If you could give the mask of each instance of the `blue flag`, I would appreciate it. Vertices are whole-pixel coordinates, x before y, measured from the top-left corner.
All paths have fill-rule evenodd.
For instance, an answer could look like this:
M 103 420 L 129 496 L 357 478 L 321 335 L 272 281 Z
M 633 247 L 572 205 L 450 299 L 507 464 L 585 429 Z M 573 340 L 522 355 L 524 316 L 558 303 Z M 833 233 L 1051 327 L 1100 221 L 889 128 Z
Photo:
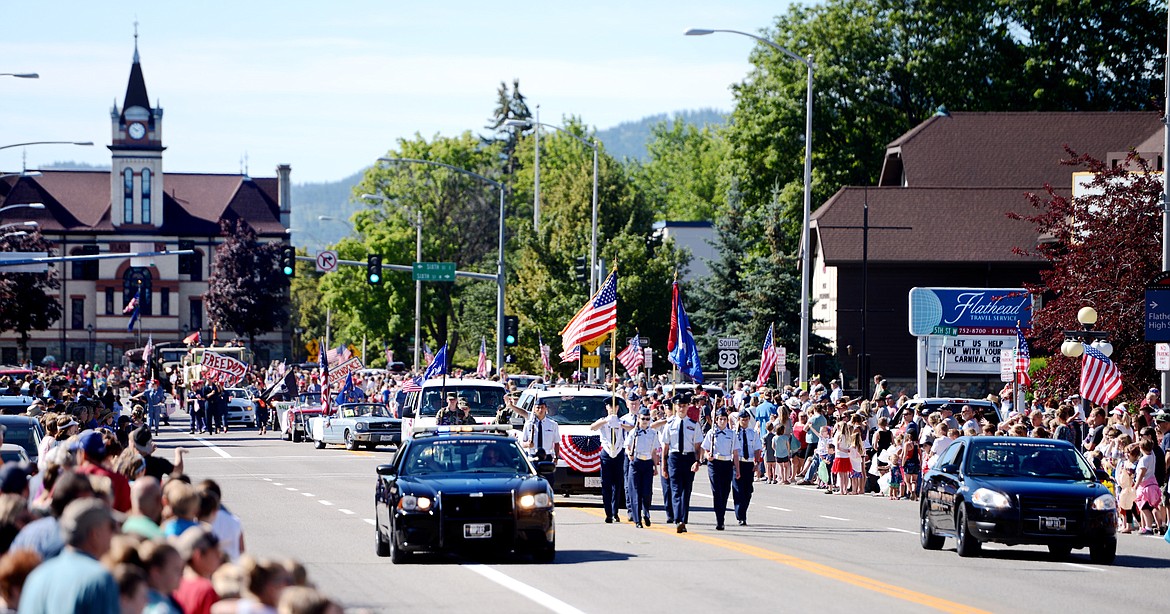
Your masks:
M 124 314 L 130 311 L 130 318 L 127 329 L 128 332 L 133 332 L 133 328 L 139 317 L 140 313 L 141 289 L 140 285 L 134 297 L 131 300 L 126 306 L 123 311 Z
M 448 365 L 447 364 L 447 344 L 443 344 L 445 345 L 435 354 L 434 358 L 428 366 L 424 373 L 423 377 L 424 381 L 437 376 L 447 374 Z
M 699 354 L 689 324 L 689 319 L 685 311 L 681 297 L 677 302 L 677 337 L 674 344 L 674 349 L 669 352 L 669 360 L 678 367 L 681 372 L 691 377 L 693 381 L 700 384 L 705 381 L 699 359 Z
M 357 388 L 353 382 L 352 374 L 347 374 L 343 386 L 336 397 L 335 402 L 338 406 L 345 403 L 361 403 L 364 399 L 364 395 Z

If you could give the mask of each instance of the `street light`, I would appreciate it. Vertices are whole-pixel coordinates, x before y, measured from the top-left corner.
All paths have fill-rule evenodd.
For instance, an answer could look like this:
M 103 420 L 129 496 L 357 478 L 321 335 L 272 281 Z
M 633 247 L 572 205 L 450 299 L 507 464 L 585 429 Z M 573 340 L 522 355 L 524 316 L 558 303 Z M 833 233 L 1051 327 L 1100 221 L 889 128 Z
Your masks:
M 89 141 L 38 141 L 34 142 L 28 142 L 18 143 L 0 146 L 0 150 L 25 146 L 36 145 L 65 145 L 88 146 L 93 146 L 93 142 Z
M 7 211 L 15 209 L 25 208 L 37 210 L 41 210 L 45 209 L 45 205 L 42 203 L 19 203 L 15 204 L 0 207 L 0 215 Z
M 0 73 L 0 76 L 10 76 L 15 78 L 30 79 L 39 79 L 39 73 Z
M 421 281 L 416 279 L 415 284 L 414 340 L 414 360 L 413 365 L 416 370 L 420 367 L 419 362 L 421 342 Z M 422 214 L 421 207 L 414 210 L 416 220 L 414 224 L 416 230 L 416 251 L 415 262 L 422 262 Z M 374 194 L 362 194 L 360 199 L 387 202 L 393 202 L 383 196 Z M 404 206 L 408 213 L 412 212 L 411 208 Z
M 38 226 L 38 223 L 34 221 L 26 221 L 24 222 L 18 222 L 0 225 L 0 230 L 21 226 L 34 228 Z
M 1071 358 L 1076 358 L 1084 354 L 1084 343 L 1089 342 L 1091 346 L 1095 348 L 1107 357 L 1113 353 L 1113 347 L 1108 341 L 1110 331 L 1097 331 L 1092 329 L 1096 323 L 1098 315 L 1095 309 L 1091 307 L 1083 307 L 1078 311 L 1077 318 L 1082 326 L 1082 330 L 1063 330 L 1064 338 L 1060 348 L 1062 355 Z
M 474 172 L 436 161 L 404 158 L 397 158 L 379 157 L 377 162 L 421 164 L 440 167 L 472 177 L 491 185 L 499 190 L 499 226 L 497 272 L 496 276 L 498 289 L 497 304 L 497 323 L 496 364 L 498 370 L 503 364 L 503 354 L 504 350 L 503 337 L 505 290 L 505 267 L 504 256 L 505 234 L 505 186 L 501 183 Z
M 709 35 L 716 32 L 737 34 L 754 39 L 786 55 L 790 58 L 805 65 L 807 69 L 805 147 L 804 172 L 804 196 L 801 247 L 801 315 L 799 380 L 802 385 L 807 381 L 809 333 L 810 329 L 809 313 L 810 301 L 809 291 L 810 273 L 810 238 L 811 188 L 811 149 L 813 102 L 813 78 L 814 66 L 811 54 L 804 58 L 773 42 L 756 35 L 736 30 L 691 28 L 684 35 L 691 36 Z
M 317 218 L 320 221 L 331 221 L 343 223 L 347 225 L 355 235 L 357 234 L 356 230 L 351 222 L 346 219 L 333 216 L 329 215 L 318 215 Z

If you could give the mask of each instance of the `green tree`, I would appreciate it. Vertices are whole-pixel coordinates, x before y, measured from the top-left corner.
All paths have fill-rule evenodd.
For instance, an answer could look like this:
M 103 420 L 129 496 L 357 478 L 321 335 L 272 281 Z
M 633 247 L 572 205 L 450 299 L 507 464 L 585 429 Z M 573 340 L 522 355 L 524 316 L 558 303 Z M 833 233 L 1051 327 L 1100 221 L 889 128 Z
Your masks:
M 721 167 L 728 154 L 728 145 L 717 127 L 707 126 L 697 127 L 680 118 L 669 123 L 664 120 L 653 127 L 651 138 L 647 145 L 649 161 L 643 165 L 633 161 L 636 188 L 651 202 L 656 219 L 684 221 L 707 220 L 715 219 L 717 210 L 722 209 L 723 200 L 720 188 Z
M 507 125 L 508 120 L 530 120 L 532 116 L 525 97 L 519 90 L 519 79 L 514 79 L 511 91 L 505 82 L 501 82 L 497 92 L 497 102 L 493 114 L 485 128 L 492 131 L 492 136 L 482 137 L 485 144 L 498 145 L 505 160 L 503 167 L 504 174 L 509 175 L 514 171 L 516 160 L 516 149 L 519 139 L 519 130 Z
M 718 254 L 717 260 L 710 263 L 712 273 L 697 284 L 691 302 L 693 330 L 701 353 L 701 365 L 717 365 L 717 337 L 737 337 L 741 339 L 741 349 L 746 349 L 752 338 L 748 335 L 755 305 L 749 302 L 749 293 L 746 282 L 749 250 L 759 237 L 745 232 L 747 226 L 736 181 L 727 195 L 727 205 L 715 220 L 716 240 L 712 243 Z M 741 350 L 741 358 L 746 356 Z
M 61 286 L 55 268 L 51 267 L 44 273 L 7 273 L 0 267 L 0 330 L 13 331 L 18 337 L 17 343 L 20 356 L 27 361 L 29 332 L 35 330 L 46 330 L 62 316 L 62 305 L 46 292 L 56 290 Z M 52 244 L 43 237 L 37 229 L 28 234 L 20 236 L 9 236 L 0 238 L 0 251 L 41 252 L 52 254 Z
M 256 335 L 268 332 L 284 325 L 289 315 L 288 281 L 278 269 L 279 243 L 260 243 L 255 232 L 244 219 L 233 221 L 221 220 L 221 233 L 226 239 L 217 247 L 213 272 L 208 282 L 207 307 L 211 321 L 220 328 L 232 330 L 236 335 L 248 338 L 249 346 L 254 347 Z

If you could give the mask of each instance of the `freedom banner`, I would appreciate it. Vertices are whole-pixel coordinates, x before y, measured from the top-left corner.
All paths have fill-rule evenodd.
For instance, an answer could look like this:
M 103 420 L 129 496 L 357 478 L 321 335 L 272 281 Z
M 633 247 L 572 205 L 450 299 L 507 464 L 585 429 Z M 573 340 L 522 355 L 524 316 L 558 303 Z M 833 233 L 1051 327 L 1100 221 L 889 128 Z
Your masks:
M 203 353 L 203 357 L 200 365 L 202 369 L 202 375 L 204 379 L 222 384 L 225 387 L 232 387 L 242 380 L 248 369 L 246 364 L 229 356 L 208 351 Z

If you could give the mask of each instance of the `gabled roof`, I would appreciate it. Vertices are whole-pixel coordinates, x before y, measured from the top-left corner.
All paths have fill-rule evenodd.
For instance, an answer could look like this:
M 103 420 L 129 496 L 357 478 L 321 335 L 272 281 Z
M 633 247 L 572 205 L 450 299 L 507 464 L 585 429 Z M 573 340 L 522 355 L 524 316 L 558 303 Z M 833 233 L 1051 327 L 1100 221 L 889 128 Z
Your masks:
M 1055 187 L 1071 187 L 1071 169 L 1059 163 L 1068 157 L 1064 145 L 1106 162 L 1110 153 L 1138 149 L 1163 129 L 1159 114 L 1146 112 L 1069 112 L 1051 113 L 1029 112 L 954 112 L 947 116 L 934 116 L 910 130 L 888 145 L 880 184 L 888 186 L 897 185 L 903 178 L 905 187 L 954 187 L 1033 186 L 1037 190 L 1047 183 Z M 1161 152 L 1161 145 L 1152 151 Z
M 1037 244 L 1036 228 L 1028 222 L 1007 219 L 1006 212 L 1029 213 L 1031 208 L 1024 195 L 1033 188 L 881 188 L 844 187 L 812 214 L 813 228 L 828 266 L 862 262 L 863 204 L 869 200 L 869 232 L 868 259 L 870 263 L 889 262 L 943 263 L 948 262 L 1036 262 L 1041 259 L 1018 256 L 1011 251 L 1016 247 L 1031 249 Z M 879 230 L 876 226 L 903 226 L 911 230 Z M 857 228 L 826 228 L 826 226 L 845 226 Z
M 286 231 L 280 220 L 277 179 L 273 178 L 254 179 L 241 175 L 169 173 L 164 175 L 163 223 L 160 228 L 127 231 L 136 234 L 159 234 L 177 236 L 218 236 L 220 220 L 246 219 L 260 236 L 285 237 Z M 40 177 L 14 177 L 5 179 L 0 187 L 5 203 L 42 202 L 46 209 L 13 211 L 3 222 L 32 220 L 40 223 L 42 231 L 48 233 L 74 232 L 119 233 L 110 222 L 110 172 L 45 170 Z

